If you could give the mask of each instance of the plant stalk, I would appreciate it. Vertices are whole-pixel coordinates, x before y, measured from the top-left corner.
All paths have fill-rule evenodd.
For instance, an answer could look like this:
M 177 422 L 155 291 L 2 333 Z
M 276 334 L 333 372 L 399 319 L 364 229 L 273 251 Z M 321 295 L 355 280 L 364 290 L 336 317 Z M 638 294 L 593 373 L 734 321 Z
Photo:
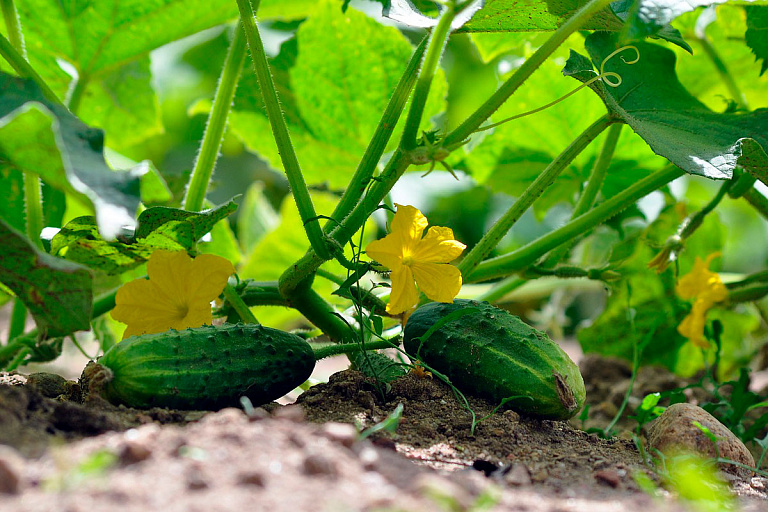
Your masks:
M 510 229 L 533 203 L 555 180 L 560 173 L 606 128 L 616 121 L 607 114 L 599 119 L 589 127 L 580 135 L 546 168 L 497 222 L 493 226 L 464 258 L 458 266 L 465 280 L 480 263 L 484 259 L 488 256 Z
M 63 105 L 62 102 L 46 83 L 29 64 L 25 59 L 4 36 L 0 33 L 0 54 L 17 73 L 20 77 L 32 79 L 39 87 L 44 97 L 53 103 Z
M 443 144 L 449 147 L 460 143 L 466 139 L 482 125 L 533 73 L 563 42 L 586 23 L 597 13 L 609 5 L 612 0 L 590 0 L 553 33 L 547 41 L 528 59 L 513 74 L 492 96 L 458 127 L 446 136 Z
M 267 113 L 288 181 L 308 238 L 312 248 L 322 259 L 327 260 L 332 258 L 321 228 L 290 137 L 277 94 L 263 45 L 251 5 L 250 0 L 237 0 L 244 31 L 251 53 L 252 59 L 265 104 Z
M 207 191 L 220 150 L 228 117 L 246 55 L 246 42 L 244 32 L 239 21 L 235 29 L 234 37 L 229 47 L 216 91 L 201 145 L 186 192 L 182 207 L 188 211 L 198 212 L 202 209 Z
M 572 220 L 563 226 L 545 235 L 523 247 L 507 254 L 483 262 L 466 278 L 464 282 L 478 282 L 510 275 L 534 263 L 537 259 L 556 247 L 582 234 L 627 208 L 643 197 L 683 175 L 684 171 L 671 165 L 641 180 L 584 214 Z

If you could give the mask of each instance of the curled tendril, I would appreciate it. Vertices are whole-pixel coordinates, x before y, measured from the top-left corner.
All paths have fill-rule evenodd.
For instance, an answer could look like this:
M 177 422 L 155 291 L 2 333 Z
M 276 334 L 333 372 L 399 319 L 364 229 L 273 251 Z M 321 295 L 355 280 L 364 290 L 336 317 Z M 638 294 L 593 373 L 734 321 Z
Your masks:
M 623 57 L 620 58 L 625 64 L 630 65 L 637 63 L 640 59 L 640 53 L 637 47 L 632 45 L 628 45 L 617 49 L 604 58 L 600 66 L 600 73 L 596 76 L 559 98 L 541 107 L 507 118 L 495 123 L 478 128 L 475 133 L 488 130 L 510 121 L 530 115 L 544 110 L 564 100 L 575 93 L 601 79 L 607 85 L 614 88 L 620 86 L 622 82 L 622 78 L 618 73 L 604 70 L 606 63 L 612 58 L 618 54 L 628 49 L 634 50 L 636 54 L 635 60 L 628 61 Z

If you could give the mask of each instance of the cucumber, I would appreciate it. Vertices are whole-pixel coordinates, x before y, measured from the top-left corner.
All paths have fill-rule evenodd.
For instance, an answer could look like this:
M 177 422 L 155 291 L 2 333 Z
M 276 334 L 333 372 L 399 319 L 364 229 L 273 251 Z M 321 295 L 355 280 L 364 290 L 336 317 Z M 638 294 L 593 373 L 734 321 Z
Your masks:
M 266 403 L 282 396 L 304 382 L 311 374 L 315 365 L 315 357 L 309 344 L 297 335 L 253 324 L 226 324 L 222 326 L 206 326 L 179 331 L 173 330 L 158 334 L 148 334 L 130 338 L 113 346 L 99 359 L 96 368 L 86 372 L 92 375 L 102 373 L 94 381 L 103 381 L 102 395 L 111 402 L 139 408 L 158 406 L 179 409 L 218 409 L 229 406 L 238 406 L 240 396 L 247 396 L 254 405 Z
M 547 419 L 566 419 L 572 417 L 582 408 L 585 398 L 584 382 L 577 366 L 560 347 L 545 334 L 524 323 L 521 319 L 485 302 L 458 299 L 451 303 L 429 303 L 417 309 L 409 318 L 404 330 L 404 347 L 408 354 L 447 376 L 459 390 L 484 396 L 498 403 L 504 401 L 512 408 L 520 412 Z

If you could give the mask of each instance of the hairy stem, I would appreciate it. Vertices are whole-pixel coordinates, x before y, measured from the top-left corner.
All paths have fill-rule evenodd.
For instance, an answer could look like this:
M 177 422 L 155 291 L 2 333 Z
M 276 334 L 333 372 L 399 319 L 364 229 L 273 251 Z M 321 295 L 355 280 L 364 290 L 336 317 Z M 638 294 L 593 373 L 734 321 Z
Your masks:
M 458 265 L 463 277 L 467 278 L 483 259 L 487 257 L 509 230 L 533 203 L 554 181 L 561 172 L 604 130 L 611 124 L 616 121 L 607 115 L 602 117 L 588 128 L 578 137 L 545 169 L 508 210 L 483 237 Z
M 355 343 L 336 344 L 313 348 L 315 359 L 318 360 L 329 357 L 344 354 L 352 354 L 363 351 L 383 349 L 396 347 L 396 344 L 388 340 L 375 340 L 367 342 L 363 345 Z
M 521 248 L 507 254 L 483 262 L 468 276 L 465 282 L 475 282 L 508 276 L 534 263 L 537 259 L 556 247 L 589 230 L 612 217 L 633 204 L 639 199 L 665 185 L 684 174 L 682 170 L 674 166 L 669 166 L 637 182 L 618 194 L 577 218 Z
M 597 13 L 609 5 L 612 0 L 590 0 L 553 33 L 547 41 L 528 59 L 515 72 L 494 94 L 457 128 L 447 135 L 444 141 L 444 145 L 449 147 L 460 143 L 467 138 L 481 126 L 532 74 L 563 42 L 586 23 Z
M 288 180 L 291 191 L 295 201 L 307 235 L 312 248 L 320 257 L 326 260 L 331 259 L 332 256 L 327 246 L 306 184 L 292 143 L 272 77 L 266 55 L 251 5 L 250 0 L 237 0 L 243 27 L 251 54 L 259 85 L 261 89 L 271 127 Z
M 0 0 L 0 8 L 2 12 L 10 44 L 24 59 L 26 57 L 23 34 L 15 5 L 14 0 Z
M 244 323 L 259 324 L 259 322 L 246 304 L 237 292 L 234 287 L 227 283 L 224 288 L 223 294 L 228 304 L 232 306 Z
M 590 210 L 594 204 L 598 194 L 603 185 L 606 173 L 612 159 L 621 131 L 623 124 L 616 123 L 609 128 L 607 136 L 597 160 L 592 169 L 587 185 L 579 198 L 571 216 L 571 221 Z M 553 250 L 544 263 L 543 267 L 551 267 L 558 263 L 568 252 L 575 242 L 574 240 Z
M 364 194 L 366 188 L 372 177 L 401 114 L 416 80 L 420 63 L 425 51 L 428 39 L 426 37 L 414 52 L 377 126 L 373 136 L 358 166 L 354 175 L 331 216 L 338 223 L 328 223 L 325 228 L 326 233 L 330 232 L 342 219 L 348 215 Z
M 62 102 L 46 83 L 29 64 L 22 55 L 1 33 L 0 35 L 0 54 L 8 63 L 21 77 L 32 79 L 39 87 L 44 97 L 53 103 L 62 105 Z
M 196 212 L 202 209 L 207 191 L 219 153 L 230 110 L 246 55 L 246 45 L 245 36 L 240 23 L 238 23 L 226 57 L 219 81 L 201 145 L 189 182 L 183 204 L 184 210 Z

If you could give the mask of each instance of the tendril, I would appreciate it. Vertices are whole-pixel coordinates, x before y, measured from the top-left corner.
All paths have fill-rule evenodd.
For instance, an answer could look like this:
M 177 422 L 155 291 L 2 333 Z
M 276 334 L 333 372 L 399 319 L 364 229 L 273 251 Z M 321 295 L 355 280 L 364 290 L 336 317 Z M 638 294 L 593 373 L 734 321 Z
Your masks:
M 510 121 L 540 112 L 564 100 L 584 88 L 589 86 L 600 79 L 607 85 L 614 88 L 620 86 L 622 82 L 622 78 L 618 73 L 604 70 L 606 63 L 613 57 L 627 49 L 632 49 L 636 54 L 636 58 L 628 62 L 623 56 L 621 59 L 625 64 L 630 65 L 637 63 L 640 59 L 640 53 L 636 46 L 628 45 L 620 48 L 614 51 L 604 58 L 600 66 L 600 74 L 587 81 L 561 97 L 541 107 L 519 114 L 504 119 L 498 122 L 478 128 L 474 133 L 488 130 Z

